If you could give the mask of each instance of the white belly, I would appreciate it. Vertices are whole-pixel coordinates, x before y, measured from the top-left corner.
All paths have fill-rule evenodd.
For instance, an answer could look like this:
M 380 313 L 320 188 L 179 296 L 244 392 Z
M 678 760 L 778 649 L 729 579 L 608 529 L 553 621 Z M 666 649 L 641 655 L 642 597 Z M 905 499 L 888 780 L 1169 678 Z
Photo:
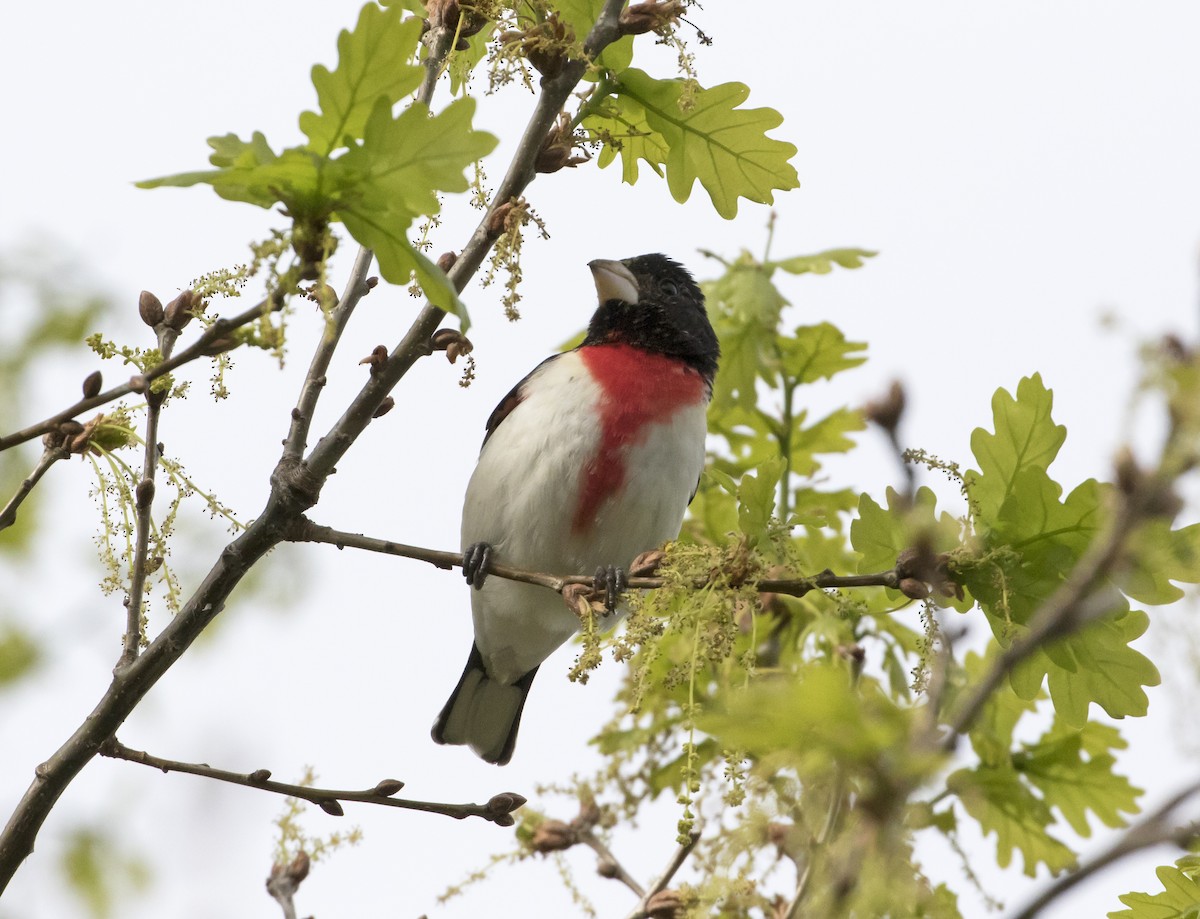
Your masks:
M 488 439 L 467 490 L 462 525 L 462 547 L 482 541 L 492 544 L 496 562 L 552 574 L 591 574 L 598 566 L 627 566 L 638 554 L 675 538 L 704 463 L 705 405 L 686 406 L 665 422 L 648 425 L 641 437 L 624 449 L 625 482 L 619 492 L 600 502 L 592 520 L 572 527 L 581 487 L 581 469 L 599 452 L 601 425 L 595 409 L 601 393 L 577 354 L 569 353 L 541 368 L 535 391 L 510 413 Z M 579 621 L 558 594 L 548 589 L 492 577 L 471 596 L 477 643 L 492 677 L 510 683 L 542 662 L 578 629 Z

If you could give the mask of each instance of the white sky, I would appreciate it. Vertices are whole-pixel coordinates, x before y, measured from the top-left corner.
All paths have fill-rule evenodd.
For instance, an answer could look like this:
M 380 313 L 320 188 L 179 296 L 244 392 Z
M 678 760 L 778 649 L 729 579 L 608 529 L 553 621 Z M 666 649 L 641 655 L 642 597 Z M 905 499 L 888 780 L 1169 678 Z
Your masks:
M 696 54 L 703 83 L 748 82 L 751 106 L 772 105 L 786 116 L 776 135 L 795 142 L 802 188 L 777 200 L 776 256 L 853 244 L 882 252 L 863 270 L 788 283 L 797 323 L 828 319 L 871 347 L 871 362 L 818 394 L 823 408 L 862 402 L 898 374 L 910 386 L 906 441 L 966 462 L 971 428 L 990 423 L 990 393 L 1037 369 L 1056 392 L 1056 418 L 1071 431 L 1056 471 L 1067 485 L 1107 471 L 1113 447 L 1122 440 L 1137 343 L 1167 330 L 1194 335 L 1200 192 L 1200 7 L 1177 3 L 736 3 L 711 2 L 692 17 L 716 42 Z M 204 166 L 207 135 L 262 130 L 277 148 L 298 142 L 297 114 L 313 102 L 308 66 L 335 63 L 335 32 L 355 20 L 359 2 L 212 2 L 202 9 L 170 3 L 12 4 L 0 16 L 0 113 L 8 130 L 0 195 L 0 253 L 31 245 L 51 250 L 133 311 L 142 287 L 167 299 L 201 272 L 240 260 L 273 216 L 200 190 L 139 192 L 131 181 Z M 523 791 L 595 765 L 585 739 L 607 713 L 615 666 L 581 690 L 563 680 L 569 650 L 547 663 L 529 701 L 515 762 L 501 771 L 428 740 L 428 726 L 459 674 L 470 636 L 467 597 L 454 576 L 408 562 L 314 547 L 281 548 L 269 575 L 290 598 L 285 611 L 234 596 L 215 639 L 196 648 L 159 685 L 119 734 L 129 746 L 244 771 L 265 766 L 286 781 L 311 762 L 329 787 L 368 787 L 388 775 L 406 780 L 412 798 L 480 801 L 501 790 Z M 325 491 L 314 520 L 434 548 L 456 547 L 460 500 L 489 410 L 519 376 L 587 321 L 593 302 L 587 260 L 664 250 L 711 277 L 696 249 L 762 251 L 767 208 L 743 204 L 736 222 L 721 221 L 699 188 L 682 208 L 648 172 L 635 190 L 619 184 L 619 172 L 588 167 L 539 179 L 528 195 L 553 237 L 526 245 L 524 322 L 505 323 L 494 290 L 469 289 L 480 374 L 468 392 L 440 359 L 424 362 L 396 390 L 398 408 L 365 434 Z M 131 849 L 153 859 L 154 886 L 120 907 L 120 916 L 277 916 L 263 889 L 279 800 L 264 794 L 97 760 L 68 792 L 3 904 L 0 917 L 82 914 L 53 881 L 60 836 L 79 819 L 122 820 Z M 0 705 L 0 812 L 7 814 L 31 775 L 98 699 L 118 650 L 120 598 L 98 599 L 86 467 L 63 464 L 46 483 L 58 496 L 50 576 L 1 601 L 56 647 L 34 691 L 7 692 Z M 317 867 L 298 897 L 301 914 L 393 917 L 557 914 L 568 906 L 552 865 L 526 865 L 504 882 L 437 910 L 432 898 L 509 841 L 491 825 L 353 806 L 343 822 L 313 812 L 311 832 L 362 825 L 367 842 Z M 312 335 L 301 312 L 284 374 L 259 355 L 238 354 L 232 405 L 214 407 L 202 392 L 165 416 L 163 438 L 197 478 L 249 518 L 260 509 Z M 1198 739 L 1166 702 L 1190 682 L 1168 676 L 1145 724 L 1127 726 L 1135 747 L 1125 764 L 1152 804 L 1185 778 L 1180 747 Z M 313 435 L 327 427 L 363 377 L 357 359 L 400 336 L 415 308 L 404 292 L 379 290 L 363 304 L 335 364 Z M 1157 887 L 1150 866 L 1170 859 L 1159 852 L 1065 901 L 1051 916 L 1097 915 L 1118 907 L 1115 893 Z M 673 810 L 615 846 L 636 875 L 654 876 L 671 851 Z M 493 186 L 533 99 L 519 92 L 482 101 L 479 122 L 504 138 L 490 165 Z M 61 406 L 98 362 L 80 350 L 46 376 L 29 419 Z M 885 452 L 868 436 L 859 457 L 833 474 L 878 494 L 896 477 Z M 624 887 L 591 877 L 591 858 L 578 857 L 579 879 L 606 917 L 631 906 Z M 989 882 L 1015 908 L 1032 889 L 1015 873 Z M 454 204 L 436 251 L 461 246 L 467 224 Z M 212 560 L 209 550 L 175 561 L 194 574 Z M 658 53 L 643 67 L 667 77 L 672 62 Z M 109 335 L 142 334 L 132 320 Z M 938 868 L 959 887 L 956 863 Z M 964 914 L 983 913 L 967 895 Z

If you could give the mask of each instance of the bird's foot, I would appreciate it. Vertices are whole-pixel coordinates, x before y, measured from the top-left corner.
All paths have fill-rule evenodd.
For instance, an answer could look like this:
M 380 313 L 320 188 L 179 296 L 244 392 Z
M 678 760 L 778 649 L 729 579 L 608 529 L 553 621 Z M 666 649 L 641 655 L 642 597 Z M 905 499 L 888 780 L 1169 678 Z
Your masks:
M 488 573 L 493 549 L 489 543 L 483 542 L 477 542 L 467 547 L 463 554 L 463 572 L 466 582 L 477 590 L 482 587 Z
M 606 567 L 602 566 L 597 568 L 594 578 L 594 590 L 604 593 L 605 607 L 608 614 L 615 611 L 619 596 L 626 590 L 628 581 L 626 571 L 620 567 L 611 565 Z

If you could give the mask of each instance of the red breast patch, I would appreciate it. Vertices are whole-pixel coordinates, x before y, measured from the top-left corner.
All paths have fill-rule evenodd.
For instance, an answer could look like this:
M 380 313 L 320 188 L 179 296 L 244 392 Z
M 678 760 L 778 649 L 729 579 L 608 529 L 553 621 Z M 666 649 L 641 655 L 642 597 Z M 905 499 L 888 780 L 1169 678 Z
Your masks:
M 588 530 L 604 500 L 622 487 L 626 477 L 625 456 L 627 448 L 643 440 L 649 425 L 666 421 L 680 408 L 700 403 L 707 397 L 707 387 L 700 373 L 680 360 L 619 343 L 609 343 L 582 347 L 578 352 L 585 365 L 603 392 L 600 408 L 601 435 L 598 453 L 581 471 L 580 496 L 571 527 L 577 533 Z

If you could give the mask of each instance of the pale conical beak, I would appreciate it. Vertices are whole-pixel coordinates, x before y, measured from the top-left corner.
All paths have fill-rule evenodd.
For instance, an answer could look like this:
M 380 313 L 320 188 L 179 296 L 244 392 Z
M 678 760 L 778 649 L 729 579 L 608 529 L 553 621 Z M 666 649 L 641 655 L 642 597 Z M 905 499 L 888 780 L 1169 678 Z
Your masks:
M 631 305 L 637 305 L 639 301 L 639 290 L 635 275 L 620 261 L 599 259 L 589 262 L 588 266 L 593 274 L 599 301 L 602 304 L 610 300 L 619 300 Z

